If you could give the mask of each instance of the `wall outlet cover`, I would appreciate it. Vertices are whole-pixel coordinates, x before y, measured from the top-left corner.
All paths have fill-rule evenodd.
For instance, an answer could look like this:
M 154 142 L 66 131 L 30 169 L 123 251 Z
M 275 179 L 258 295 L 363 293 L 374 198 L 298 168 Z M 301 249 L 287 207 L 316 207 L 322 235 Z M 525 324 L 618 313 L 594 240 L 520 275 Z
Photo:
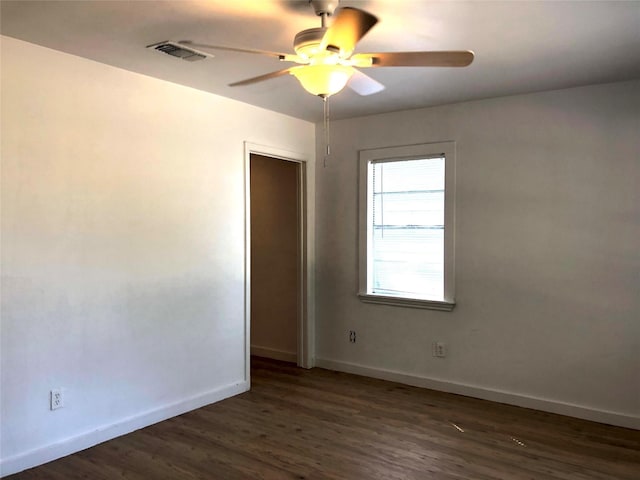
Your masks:
M 59 388 L 50 390 L 50 409 L 55 410 L 64 407 L 64 401 L 63 392 L 62 388 Z

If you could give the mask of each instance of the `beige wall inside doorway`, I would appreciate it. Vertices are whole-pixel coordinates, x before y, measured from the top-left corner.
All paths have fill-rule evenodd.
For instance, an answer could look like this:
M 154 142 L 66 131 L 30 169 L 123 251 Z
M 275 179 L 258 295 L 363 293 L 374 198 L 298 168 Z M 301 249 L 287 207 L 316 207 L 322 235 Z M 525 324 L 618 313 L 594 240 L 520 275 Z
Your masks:
M 251 233 L 251 348 L 252 354 L 289 361 L 296 362 L 297 351 L 300 280 L 300 222 L 299 195 L 300 163 L 272 158 L 252 153 L 250 159 Z

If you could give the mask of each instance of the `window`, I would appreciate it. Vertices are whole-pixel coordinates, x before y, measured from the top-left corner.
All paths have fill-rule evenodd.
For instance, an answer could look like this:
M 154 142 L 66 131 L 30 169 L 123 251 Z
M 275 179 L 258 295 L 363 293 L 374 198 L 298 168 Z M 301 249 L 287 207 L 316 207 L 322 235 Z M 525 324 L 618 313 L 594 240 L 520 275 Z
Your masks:
M 451 142 L 438 143 L 360 151 L 360 298 L 366 302 L 451 311 L 454 306 L 454 264 L 453 260 L 454 238 L 455 144 Z

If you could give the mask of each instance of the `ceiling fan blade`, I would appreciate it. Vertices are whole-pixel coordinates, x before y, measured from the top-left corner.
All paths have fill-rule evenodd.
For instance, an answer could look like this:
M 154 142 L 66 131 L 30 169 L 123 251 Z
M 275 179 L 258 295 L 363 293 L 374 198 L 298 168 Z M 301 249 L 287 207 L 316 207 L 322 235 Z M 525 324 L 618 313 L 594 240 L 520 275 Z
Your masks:
M 281 70 L 277 71 L 255 77 L 236 82 L 229 84 L 230 87 L 250 85 L 259 82 L 285 75 L 290 73 L 291 68 Z
M 327 30 L 320 45 L 320 50 L 339 50 L 342 57 L 347 58 L 353 51 L 357 43 L 378 21 L 376 17 L 362 10 L 348 7 L 344 7 L 339 10 L 337 15 L 331 26 Z
M 196 48 L 218 50 L 228 51 L 235 52 L 256 54 L 270 56 L 278 58 L 284 60 L 291 55 L 281 53 L 261 50 L 247 49 L 223 46 L 206 44 L 198 43 L 190 41 L 184 40 L 178 42 L 179 44 L 189 46 Z
M 469 65 L 474 60 L 474 53 L 470 51 L 433 51 L 429 52 L 399 52 L 367 53 L 355 54 L 351 58 L 354 64 L 360 67 L 365 66 L 364 64 L 369 58 L 372 62 L 370 66 L 375 67 L 402 66 L 421 67 L 463 67 Z
M 354 68 L 354 73 L 348 82 L 347 86 L 361 96 L 365 96 L 377 93 L 385 89 L 385 86 L 379 82 L 360 71 Z

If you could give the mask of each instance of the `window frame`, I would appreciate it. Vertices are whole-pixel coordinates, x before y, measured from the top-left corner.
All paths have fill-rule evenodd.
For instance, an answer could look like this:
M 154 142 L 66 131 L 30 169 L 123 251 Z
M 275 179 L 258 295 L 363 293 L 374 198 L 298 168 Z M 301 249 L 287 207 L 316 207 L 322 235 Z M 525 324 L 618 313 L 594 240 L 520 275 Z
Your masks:
M 444 311 L 451 311 L 455 306 L 455 168 L 455 141 L 441 142 L 371 149 L 359 151 L 359 279 L 358 297 L 365 303 L 369 303 Z M 445 196 L 444 219 L 444 298 L 440 300 L 429 300 L 399 296 L 392 296 L 369 293 L 369 244 L 371 240 L 368 233 L 368 226 L 371 219 L 371 204 L 369 188 L 369 165 L 376 163 L 424 159 L 444 156 L 445 160 Z

